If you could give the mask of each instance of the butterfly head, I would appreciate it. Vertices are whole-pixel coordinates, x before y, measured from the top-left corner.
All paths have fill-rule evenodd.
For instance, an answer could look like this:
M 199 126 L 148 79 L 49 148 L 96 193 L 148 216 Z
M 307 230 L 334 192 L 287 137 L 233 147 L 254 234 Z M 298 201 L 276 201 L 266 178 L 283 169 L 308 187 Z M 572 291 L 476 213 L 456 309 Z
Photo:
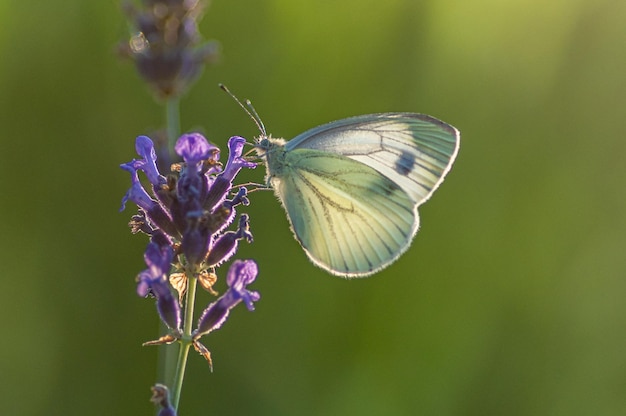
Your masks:
M 260 157 L 266 157 L 270 154 L 274 153 L 278 149 L 283 147 L 286 142 L 284 139 L 276 138 L 271 137 L 271 135 L 262 134 L 255 138 L 255 142 L 254 146 L 257 154 Z

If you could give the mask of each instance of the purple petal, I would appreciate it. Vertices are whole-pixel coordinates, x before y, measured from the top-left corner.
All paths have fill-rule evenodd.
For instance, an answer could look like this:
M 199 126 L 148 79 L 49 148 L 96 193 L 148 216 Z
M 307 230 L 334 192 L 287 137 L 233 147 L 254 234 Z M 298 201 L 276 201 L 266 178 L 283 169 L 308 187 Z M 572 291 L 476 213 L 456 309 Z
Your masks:
M 121 168 L 130 172 L 131 174 L 131 187 L 122 199 L 122 204 L 120 210 L 121 211 L 125 209 L 126 202 L 130 200 L 138 206 L 146 211 L 151 210 L 158 203 L 152 199 L 144 188 L 139 180 L 136 167 L 138 165 L 137 160 L 129 163 L 120 165 Z
M 199 319 L 197 329 L 194 331 L 193 338 L 196 339 L 214 330 L 219 329 L 226 320 L 229 314 L 230 309 L 236 305 L 236 303 L 230 303 L 226 297 L 227 296 L 222 296 L 216 301 L 210 304 L 205 310 Z
M 245 289 L 245 286 L 253 282 L 258 274 L 258 268 L 256 263 L 252 260 L 236 260 L 231 266 L 227 275 L 227 285 L 236 290 L 240 290 Z
M 189 133 L 181 136 L 176 143 L 175 148 L 176 153 L 182 157 L 187 164 L 193 165 L 209 158 L 209 157 L 215 150 L 219 150 L 218 148 L 208 143 L 204 136 L 198 133 Z
M 137 294 L 141 297 L 147 297 L 150 292 L 150 282 L 152 277 L 148 270 L 144 270 L 139 274 L 137 278 L 138 282 L 137 289 Z
M 152 240 L 148 245 L 144 254 L 145 263 L 149 267 L 138 275 L 138 281 L 137 292 L 141 297 L 151 293 L 157 298 L 157 309 L 162 320 L 168 327 L 174 330 L 179 330 L 182 321 L 179 304 L 171 292 L 167 276 L 171 267 L 171 263 L 173 258 L 173 249 L 167 244 L 161 246 Z
M 153 142 L 148 136 L 138 136 L 136 140 L 135 147 L 137 152 L 143 159 L 145 163 L 141 168 L 145 173 L 148 179 L 153 185 L 157 185 L 165 183 L 165 178 L 160 173 L 156 164 L 157 157 Z
M 255 168 L 256 164 L 248 161 L 243 158 L 242 157 L 243 150 L 246 140 L 239 136 L 234 136 L 229 139 L 228 145 L 229 147 L 229 157 L 225 170 L 219 175 L 225 177 L 228 181 L 232 181 L 239 171 L 243 168 Z
M 250 311 L 254 310 L 253 302 L 257 301 L 261 298 L 259 293 L 247 290 L 246 286 L 254 281 L 258 273 L 258 268 L 256 263 L 252 260 L 236 260 L 231 266 L 227 275 L 227 283 L 230 287 L 229 291 L 234 298 L 238 301 L 243 301 Z
M 167 293 L 160 291 L 157 294 L 157 309 L 162 320 L 167 326 L 173 330 L 178 331 L 180 330 L 182 321 L 180 307 L 176 298 L 171 293 L 169 289 L 166 285 L 162 285 L 163 289 L 167 289 Z
M 161 246 L 151 241 L 148 245 L 144 254 L 144 259 L 150 271 L 155 278 L 166 275 L 169 273 L 173 256 L 173 249 L 168 245 Z
M 259 293 L 247 290 L 244 286 L 255 280 L 258 270 L 256 263 L 252 260 L 236 260 L 231 266 L 228 272 L 227 278 L 227 282 L 230 287 L 218 300 L 212 303 L 206 308 L 198 322 L 198 327 L 193 334 L 193 339 L 195 340 L 208 333 L 221 327 L 229 315 L 229 311 L 238 304 L 243 301 L 249 310 L 254 310 L 253 302 L 258 301 L 260 297 Z

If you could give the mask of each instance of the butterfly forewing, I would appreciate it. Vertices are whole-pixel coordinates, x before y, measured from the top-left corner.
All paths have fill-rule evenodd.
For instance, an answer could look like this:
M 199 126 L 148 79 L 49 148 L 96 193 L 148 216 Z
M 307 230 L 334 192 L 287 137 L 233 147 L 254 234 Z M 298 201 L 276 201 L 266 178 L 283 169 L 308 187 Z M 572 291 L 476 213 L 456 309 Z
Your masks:
M 459 133 L 455 128 L 430 116 L 411 113 L 384 113 L 353 117 L 322 125 L 297 136 L 286 144 L 286 150 L 309 148 L 342 155 L 366 164 L 394 181 L 408 193 L 418 205 L 426 201 L 441 182 L 448 171 L 458 151 Z

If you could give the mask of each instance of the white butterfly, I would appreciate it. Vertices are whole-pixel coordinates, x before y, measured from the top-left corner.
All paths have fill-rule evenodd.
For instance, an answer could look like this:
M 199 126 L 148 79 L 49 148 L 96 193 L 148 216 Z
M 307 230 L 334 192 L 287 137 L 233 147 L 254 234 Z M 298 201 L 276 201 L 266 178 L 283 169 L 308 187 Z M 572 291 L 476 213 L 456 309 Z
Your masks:
M 313 263 L 332 274 L 347 277 L 363 277 L 379 271 L 393 262 L 407 250 L 419 226 L 418 206 L 428 200 L 450 169 L 459 149 L 460 134 L 457 129 L 430 116 L 412 113 L 384 113 L 353 117 L 329 123 L 309 130 L 288 141 L 264 135 L 257 138 L 255 146 L 258 156 L 264 160 L 267 170 L 266 181 L 273 189 L 286 211 L 293 233 Z

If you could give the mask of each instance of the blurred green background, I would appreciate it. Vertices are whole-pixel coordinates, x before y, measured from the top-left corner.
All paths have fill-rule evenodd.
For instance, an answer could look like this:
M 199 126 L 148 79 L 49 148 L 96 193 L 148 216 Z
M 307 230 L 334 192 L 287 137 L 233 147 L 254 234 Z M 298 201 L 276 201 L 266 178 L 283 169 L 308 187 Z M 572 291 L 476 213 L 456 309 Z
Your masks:
M 192 352 L 180 409 L 181 415 L 626 415 L 626 162 L 626 4 L 623 0 L 375 1 L 215 0 L 200 24 L 203 36 L 220 40 L 224 53 L 220 64 L 207 70 L 182 102 L 182 129 L 201 131 L 221 147 L 232 134 L 253 138 L 258 132 L 244 113 L 216 85 L 222 81 L 242 98 L 251 98 L 271 134 L 288 138 L 323 122 L 369 112 L 410 111 L 434 114 L 462 131 L 461 151 L 451 174 L 432 200 L 421 209 L 422 228 L 409 252 L 385 271 L 368 279 L 348 281 L 333 277 L 312 266 L 290 234 L 284 214 L 271 193 L 255 193 L 248 209 L 256 242 L 242 247 L 239 257 L 255 257 L 262 273 L 253 288 L 263 294 L 254 314 L 238 306 L 224 327 L 203 340 L 214 356 L 213 374 L 200 356 Z M 142 268 L 146 237 L 130 234 L 126 224 L 133 211 L 117 212 L 130 178 L 117 165 L 134 157 L 134 137 L 161 127 L 164 115 L 129 63 L 116 58 L 115 46 L 129 35 L 118 1 L 24 2 L 0 1 L 0 163 L 2 186 L 0 234 L 2 339 L 0 347 L 0 403 L 5 415 L 153 415 L 149 387 L 155 382 L 157 349 L 140 346 L 158 334 L 154 302 L 136 297 L 134 277 Z M 263 167 L 245 179 L 262 181 Z M 211 299 L 202 293 L 199 308 Z

